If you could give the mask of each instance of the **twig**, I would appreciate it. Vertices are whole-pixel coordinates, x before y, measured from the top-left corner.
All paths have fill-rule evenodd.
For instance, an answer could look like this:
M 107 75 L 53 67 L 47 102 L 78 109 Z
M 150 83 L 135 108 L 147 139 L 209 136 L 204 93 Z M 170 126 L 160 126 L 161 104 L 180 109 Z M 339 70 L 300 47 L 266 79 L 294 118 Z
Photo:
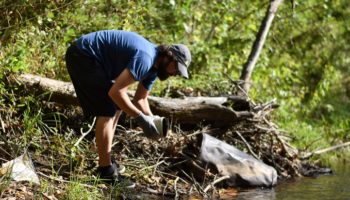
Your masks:
M 176 176 L 172 174 L 167 173 L 162 171 L 158 172 L 161 174 L 162 174 L 172 177 L 176 178 L 180 178 L 178 179 L 180 180 L 184 183 L 188 185 L 189 183 L 185 180 L 180 177 Z
M 310 142 L 309 144 L 305 145 L 305 148 L 304 146 L 303 151 L 307 151 L 314 143 L 319 141 L 323 138 L 321 137 L 318 138 Z
M 117 141 L 113 143 L 111 147 L 112 148 L 117 144 L 121 142 L 119 141 Z
M 230 176 L 226 175 L 227 176 L 223 176 L 213 181 L 212 183 L 208 184 L 208 186 L 203 190 L 206 194 L 207 192 L 211 187 L 214 188 L 214 185 L 222 181 L 230 178 Z
M 1 160 L 5 162 L 10 162 L 8 160 L 1 158 L 0 159 Z
M 65 183 L 76 183 L 74 182 L 61 179 L 58 179 L 47 175 L 41 172 L 38 172 L 36 173 L 48 179 L 54 180 L 55 181 Z M 77 183 L 80 184 L 82 186 L 94 189 L 96 188 L 95 186 L 87 185 L 88 184 Z
M 120 128 L 121 129 L 126 133 L 129 131 L 123 126 L 118 124 L 117 123 L 116 129 Z
M 209 171 L 203 168 L 199 165 L 193 160 L 190 160 L 189 164 L 193 167 L 198 171 L 199 171 L 205 175 L 208 175 L 210 177 L 214 177 L 214 174 L 213 174 Z
M 196 188 L 198 192 L 202 194 L 202 196 L 206 197 L 207 196 L 206 192 L 204 192 L 203 188 L 201 186 L 196 180 L 193 176 L 193 173 L 192 175 L 192 180 L 194 184 L 196 187 L 194 188 Z
M 145 167 L 139 170 L 139 172 L 147 169 L 154 168 L 155 168 L 159 165 L 165 162 L 165 160 L 162 160 L 162 161 L 150 166 Z
M 174 182 L 175 198 L 176 199 L 178 199 L 179 195 L 178 197 L 177 184 L 177 183 L 179 179 L 179 177 L 177 177 Z
M 0 150 L 9 156 L 11 157 L 13 156 L 0 146 Z
M 47 194 L 43 192 L 41 194 L 45 197 L 50 200 L 58 200 L 54 195 L 50 196 Z
M 184 173 L 184 174 L 187 178 L 192 179 L 191 176 L 190 176 L 182 169 L 181 168 L 181 172 Z
M 274 128 L 269 128 L 261 126 L 260 125 L 254 124 L 255 127 L 259 129 L 263 130 L 267 132 L 269 132 L 278 131 Z
M 4 134 L 6 132 L 5 127 L 5 125 L 2 119 L 1 114 L 0 117 L 0 121 L 1 127 L 3 131 Z
M 203 179 L 202 184 L 202 186 L 205 182 L 207 177 L 205 172 Z M 208 172 L 210 172 L 210 168 L 209 170 L 208 167 L 209 163 L 206 163 L 205 168 L 206 172 L 208 169 Z
M 263 121 L 270 126 L 276 129 L 279 127 L 274 123 L 266 119 L 266 117 L 263 117 Z M 285 132 L 287 131 L 279 130 L 279 132 Z
M 280 132 L 287 133 L 287 134 L 289 133 L 285 130 L 281 129 L 280 130 L 277 124 L 276 126 L 276 124 L 272 122 L 267 119 L 266 120 L 266 116 L 262 116 L 264 117 L 261 117 L 261 120 L 266 123 L 269 127 L 271 127 L 270 129 L 266 127 L 264 128 L 263 126 L 262 129 L 270 130 L 274 130 Z
M 252 109 L 256 112 L 257 111 L 263 111 L 267 109 L 272 109 L 278 106 L 278 104 L 276 102 L 276 98 L 273 99 L 269 102 L 267 102 L 261 105 L 256 106 Z
M 142 168 L 140 166 L 132 164 L 126 163 L 121 162 L 121 164 L 124 164 L 122 165 L 127 166 L 135 168 Z
M 241 93 L 243 93 L 246 97 L 250 97 L 249 96 L 245 90 L 240 86 L 245 83 L 243 80 L 234 80 L 226 73 L 223 74 L 232 82 L 230 83 L 232 83 L 239 89 Z
M 163 197 L 166 192 L 166 188 L 168 187 L 168 182 L 170 181 L 167 181 L 162 193 Z
M 241 139 L 245 144 L 250 153 L 257 159 L 259 160 L 259 158 L 254 152 L 249 144 L 241 134 L 237 131 L 235 131 L 236 133 Z
M 272 135 L 270 133 L 269 137 L 270 135 L 270 148 L 269 148 L 271 159 L 271 164 L 272 162 L 275 167 L 276 164 L 273 150 L 274 144 L 274 140 Z
M 286 147 L 288 146 L 287 145 L 284 140 L 280 138 L 278 134 L 274 131 L 272 133 L 281 144 L 283 148 L 283 149 L 286 153 L 289 158 L 293 158 L 294 156 L 290 153 L 288 149 L 292 149 L 291 146 Z
M 293 148 L 291 146 L 285 143 L 285 141 L 281 138 L 279 136 L 277 132 L 279 132 L 275 129 L 271 129 L 263 127 L 258 125 L 254 125 L 255 127 L 263 130 L 266 131 L 274 136 L 277 140 L 277 141 L 281 143 L 283 149 L 290 158 L 293 158 L 293 154 L 292 156 L 288 149 L 289 147 L 289 149 Z M 288 145 L 288 147 L 286 146 Z
M 334 146 L 319 150 L 317 150 L 313 152 L 307 154 L 300 159 L 307 159 L 314 155 L 318 155 L 332 151 L 336 150 L 340 148 L 344 148 L 345 147 L 350 146 L 350 141 L 346 142 L 341 144 L 335 145 Z
M 74 145 L 73 147 L 74 147 L 78 146 L 81 141 L 82 141 L 84 137 L 90 133 L 94 126 L 96 119 L 96 118 L 95 116 L 91 125 L 89 125 L 89 130 L 87 132 L 83 132 L 81 127 L 81 131 L 80 129 L 82 135 L 77 141 Z
M 159 157 L 157 160 L 157 164 L 154 168 L 152 175 L 154 177 L 158 166 L 161 164 L 159 161 L 163 156 L 164 155 L 164 151 Z M 166 161 L 164 160 L 163 160 L 164 162 Z
M 146 189 L 149 193 L 159 195 L 171 196 L 175 196 L 175 194 L 173 193 L 167 192 L 163 193 L 165 192 L 161 192 L 157 190 L 147 187 Z
M 167 97 L 168 97 L 170 92 L 171 86 L 171 82 L 169 79 L 167 83 L 167 88 L 166 88 L 164 96 Z
M 193 133 L 186 136 L 189 137 L 194 136 L 200 134 L 204 132 L 203 130 L 198 130 Z
M 199 184 L 195 179 L 193 176 L 193 175 L 192 173 L 192 177 L 187 174 L 182 168 L 181 171 L 185 176 L 191 180 L 192 180 L 193 183 L 195 187 L 194 187 L 197 191 L 197 192 L 202 194 L 204 197 L 206 194 L 207 193 L 203 193 L 203 189 L 202 188 Z
M 132 155 L 132 157 L 134 157 L 134 153 L 133 155 L 132 151 L 130 151 L 130 150 L 125 144 L 122 151 L 125 149 L 128 153 Z
M 184 163 L 188 162 L 190 160 L 188 157 L 187 159 L 174 163 L 169 166 L 170 167 L 171 167 Z
M 186 134 L 186 135 L 189 139 L 192 135 L 193 136 L 204 133 L 209 134 L 210 134 L 217 130 L 218 129 L 212 129 L 208 126 L 204 126 L 203 128 L 202 126 L 200 130 L 196 130 L 194 133 L 190 134 Z
M 238 84 L 236 85 L 237 87 L 240 91 L 242 93 L 247 97 L 249 96 L 246 90 L 245 90 Z M 247 83 L 252 84 L 251 82 L 247 82 Z

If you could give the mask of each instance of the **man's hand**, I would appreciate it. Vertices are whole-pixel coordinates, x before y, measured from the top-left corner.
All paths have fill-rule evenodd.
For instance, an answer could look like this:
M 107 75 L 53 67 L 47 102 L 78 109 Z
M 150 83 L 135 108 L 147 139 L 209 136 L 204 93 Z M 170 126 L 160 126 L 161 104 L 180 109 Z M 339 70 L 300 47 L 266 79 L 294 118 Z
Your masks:
M 160 138 L 160 135 L 156 128 L 156 127 L 153 121 L 153 117 L 151 116 L 144 115 L 143 113 L 140 113 L 138 117 L 135 118 L 135 120 L 137 123 L 143 130 L 146 136 L 147 137 L 151 139 L 156 139 Z

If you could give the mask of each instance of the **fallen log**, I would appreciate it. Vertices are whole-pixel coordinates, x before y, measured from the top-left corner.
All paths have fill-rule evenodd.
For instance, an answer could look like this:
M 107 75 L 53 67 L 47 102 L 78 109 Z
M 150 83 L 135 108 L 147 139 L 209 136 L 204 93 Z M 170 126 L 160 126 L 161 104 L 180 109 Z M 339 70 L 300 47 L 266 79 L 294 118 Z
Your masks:
M 224 106 L 227 105 L 233 105 L 238 104 L 243 105 L 250 105 L 249 100 L 244 97 L 239 96 L 221 97 L 187 97 L 182 99 L 180 98 L 165 98 L 150 96 L 149 99 L 150 107 L 155 114 L 168 117 L 173 121 L 177 123 L 188 124 L 210 123 L 214 126 L 229 126 L 240 120 L 254 117 L 254 113 L 250 111 L 248 106 L 247 110 L 239 109 L 242 111 L 237 111 L 229 107 Z M 41 94 L 46 93 L 49 97 L 49 101 L 56 102 L 65 105 L 79 105 L 73 86 L 70 82 L 59 81 L 30 74 L 22 74 L 15 78 L 15 82 L 23 86 L 28 90 L 36 94 Z M 133 96 L 132 91 L 128 95 Z
M 20 85 L 23 85 L 25 89 L 29 90 L 35 94 L 39 95 L 44 93 L 48 94 L 50 99 L 48 100 L 66 105 L 79 105 L 78 99 L 77 99 L 74 88 L 72 83 L 61 81 L 30 74 L 22 74 L 13 79 L 9 80 Z
M 344 148 L 350 146 L 350 141 L 340 144 L 336 145 L 323 149 L 314 151 L 315 152 L 309 152 L 305 154 L 307 155 L 302 156 L 301 159 L 308 159 L 313 156 L 316 155 L 320 155 L 324 153 L 326 153 L 337 150 L 337 149 Z

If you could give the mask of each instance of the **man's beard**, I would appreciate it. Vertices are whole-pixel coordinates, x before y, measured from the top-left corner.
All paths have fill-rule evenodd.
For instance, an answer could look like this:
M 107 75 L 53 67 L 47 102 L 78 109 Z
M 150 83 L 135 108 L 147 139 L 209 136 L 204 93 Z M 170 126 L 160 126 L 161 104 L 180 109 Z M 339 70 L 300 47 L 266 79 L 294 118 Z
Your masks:
M 170 75 L 168 74 L 166 70 L 169 63 L 170 62 L 165 62 L 164 60 L 159 64 L 158 69 L 157 75 L 159 79 L 159 80 L 163 81 L 169 78 Z

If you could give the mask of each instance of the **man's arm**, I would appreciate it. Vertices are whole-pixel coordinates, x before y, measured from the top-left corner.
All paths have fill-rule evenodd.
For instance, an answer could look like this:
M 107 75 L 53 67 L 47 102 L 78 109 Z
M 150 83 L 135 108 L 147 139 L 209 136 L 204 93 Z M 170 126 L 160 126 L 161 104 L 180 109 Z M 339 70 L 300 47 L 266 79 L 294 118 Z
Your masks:
M 129 69 L 124 69 L 122 73 L 115 79 L 115 82 L 109 91 L 108 94 L 112 99 L 119 107 L 121 109 L 125 112 L 130 116 L 134 118 L 137 123 L 143 130 L 145 134 L 148 138 L 154 139 L 158 139 L 160 136 L 155 125 L 153 121 L 153 117 L 144 114 L 131 102 L 129 97 L 127 93 L 128 88 L 131 84 L 135 82 L 135 81 Z M 146 95 L 141 87 L 141 92 L 137 92 L 135 96 L 139 96 L 141 97 L 145 96 L 147 101 L 147 92 L 146 91 Z M 144 109 L 143 103 L 141 103 L 143 106 Z M 147 106 L 149 107 L 147 102 Z
M 135 95 L 133 99 L 133 102 L 136 107 L 141 110 L 144 114 L 149 115 L 153 115 L 149 106 L 148 98 L 149 92 L 143 85 L 142 82 L 139 82 Z
M 135 82 L 134 78 L 129 70 L 130 69 L 125 68 L 122 72 L 115 80 L 115 82 L 112 86 L 108 93 L 108 94 L 116 105 L 130 116 L 133 117 L 137 117 L 141 112 L 131 101 L 127 93 L 128 87 Z

